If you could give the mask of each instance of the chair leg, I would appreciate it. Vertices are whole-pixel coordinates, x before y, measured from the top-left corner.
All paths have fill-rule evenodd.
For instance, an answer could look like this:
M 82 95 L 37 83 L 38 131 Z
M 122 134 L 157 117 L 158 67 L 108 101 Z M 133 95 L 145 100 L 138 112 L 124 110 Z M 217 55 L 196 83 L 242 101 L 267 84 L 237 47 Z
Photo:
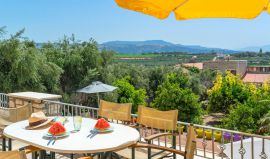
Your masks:
M 12 149 L 12 141 L 9 137 L 8 139 L 8 150 L 11 151 Z
M 131 150 L 132 152 L 132 159 L 135 159 L 135 148 L 133 146 Z
M 32 159 L 37 159 L 37 152 L 32 152 Z
M 6 151 L 6 138 L 2 138 L 2 151 Z
M 40 159 L 45 159 L 46 157 L 46 151 L 45 150 L 41 150 L 39 154 Z
M 121 159 L 121 158 L 117 153 L 113 152 L 112 153 L 112 159 Z

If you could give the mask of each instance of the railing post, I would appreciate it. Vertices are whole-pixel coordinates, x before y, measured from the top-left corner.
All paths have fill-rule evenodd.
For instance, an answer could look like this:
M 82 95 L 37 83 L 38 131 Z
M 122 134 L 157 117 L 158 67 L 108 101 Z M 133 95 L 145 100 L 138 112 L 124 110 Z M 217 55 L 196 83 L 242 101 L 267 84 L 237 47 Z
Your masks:
M 173 133 L 172 139 L 173 143 L 172 144 L 174 149 L 176 149 L 176 137 Z M 177 154 L 173 153 L 173 159 L 176 159 L 176 155 Z
M 148 159 L 151 159 L 151 148 L 148 148 Z M 148 144 L 151 144 L 151 141 L 149 139 Z

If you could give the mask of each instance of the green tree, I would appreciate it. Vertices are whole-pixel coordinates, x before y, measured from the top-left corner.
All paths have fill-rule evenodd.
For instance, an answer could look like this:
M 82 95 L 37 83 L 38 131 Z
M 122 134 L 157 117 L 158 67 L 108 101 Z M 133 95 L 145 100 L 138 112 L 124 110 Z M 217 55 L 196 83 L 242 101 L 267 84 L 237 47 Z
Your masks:
M 240 131 L 245 132 L 252 132 L 258 128 L 256 121 L 253 117 L 253 110 L 248 105 L 244 104 L 237 104 L 239 105 L 235 108 L 230 110 L 229 115 L 223 120 L 224 124 L 224 127 L 228 129 Z
M 199 97 L 192 92 L 191 89 L 186 88 L 185 85 L 187 84 L 187 80 L 186 76 L 179 76 L 179 74 L 172 73 L 167 75 L 166 80 L 159 86 L 157 91 L 156 94 L 156 98 L 154 99 L 153 106 L 154 107 L 160 110 L 172 110 L 176 109 L 180 111 L 179 112 L 178 118 L 180 121 L 196 123 L 201 123 L 202 121 L 201 117 L 202 113 L 202 111 L 201 107 L 199 103 Z
M 122 103 L 132 103 L 132 113 L 136 113 L 138 108 L 138 105 L 143 105 L 145 104 L 146 92 L 144 89 L 134 89 L 136 88 L 132 85 L 131 85 L 129 81 L 130 77 L 125 77 L 127 78 L 120 79 L 114 82 L 114 86 L 118 87 L 118 89 L 116 91 L 118 95 L 117 102 Z
M 259 120 L 260 127 L 259 131 L 261 132 L 259 133 L 265 133 L 269 134 L 270 132 L 270 110 L 268 113 L 264 115 L 264 117 Z
M 46 57 L 35 47 L 35 43 L 33 41 L 29 41 L 21 37 L 24 31 L 25 30 L 21 30 L 7 39 L 0 40 L 0 64 L 1 68 L 0 73 L 0 89 L 5 92 L 24 91 L 33 91 L 50 92 L 59 90 L 59 81 L 62 70 L 56 65 L 47 61 Z
M 250 91 L 249 90 L 243 82 L 238 76 L 236 76 L 229 72 L 227 72 L 225 77 L 224 77 L 220 74 L 218 74 L 214 83 L 214 86 L 210 89 L 208 93 L 209 97 L 209 101 L 208 110 L 211 112 L 219 112 L 228 113 L 230 107 L 235 105 L 237 103 L 243 103 L 248 100 L 248 99 L 250 95 Z

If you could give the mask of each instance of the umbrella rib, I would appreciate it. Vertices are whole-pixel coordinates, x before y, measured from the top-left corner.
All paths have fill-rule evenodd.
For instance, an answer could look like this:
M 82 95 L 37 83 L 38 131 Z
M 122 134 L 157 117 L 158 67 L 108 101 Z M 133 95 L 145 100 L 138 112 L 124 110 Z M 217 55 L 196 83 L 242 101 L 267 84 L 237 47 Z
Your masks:
M 270 3 L 270 0 L 268 0 L 267 4 L 265 8 L 266 11 Z
M 185 1 L 174 8 L 173 11 L 177 10 L 177 9 L 187 3 L 189 0 L 185 0 Z M 270 0 L 269 1 L 270 3 Z

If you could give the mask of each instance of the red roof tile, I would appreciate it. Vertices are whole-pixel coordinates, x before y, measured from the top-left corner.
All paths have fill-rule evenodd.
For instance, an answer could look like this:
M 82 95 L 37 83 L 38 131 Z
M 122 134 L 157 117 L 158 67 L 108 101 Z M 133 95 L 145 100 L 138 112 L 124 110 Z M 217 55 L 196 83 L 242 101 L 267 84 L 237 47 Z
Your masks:
M 244 82 L 251 83 L 263 83 L 265 81 L 270 80 L 270 74 L 257 74 L 247 73 L 243 79 Z

